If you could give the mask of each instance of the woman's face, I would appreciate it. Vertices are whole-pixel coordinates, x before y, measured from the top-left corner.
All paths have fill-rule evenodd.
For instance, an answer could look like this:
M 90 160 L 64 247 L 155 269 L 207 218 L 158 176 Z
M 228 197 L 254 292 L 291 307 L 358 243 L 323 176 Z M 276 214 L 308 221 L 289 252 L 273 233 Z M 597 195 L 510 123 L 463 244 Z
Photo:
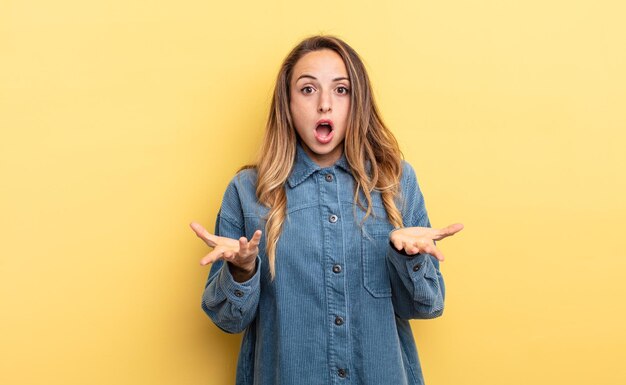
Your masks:
M 341 57 L 334 51 L 327 49 L 323 49 L 306 54 L 297 61 L 294 67 L 290 81 L 290 111 L 295 128 L 300 138 L 304 150 L 317 164 L 323 167 L 331 166 L 341 157 L 350 107 L 350 83 L 345 65 Z

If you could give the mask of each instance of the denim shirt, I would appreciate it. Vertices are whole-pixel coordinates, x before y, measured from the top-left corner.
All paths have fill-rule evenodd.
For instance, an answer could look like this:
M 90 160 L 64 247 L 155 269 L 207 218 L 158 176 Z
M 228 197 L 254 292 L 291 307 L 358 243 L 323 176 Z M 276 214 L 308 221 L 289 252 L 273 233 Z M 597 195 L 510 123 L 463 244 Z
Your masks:
M 372 213 L 360 227 L 365 211 L 354 203 L 354 180 L 344 155 L 334 166 L 323 168 L 314 163 L 298 145 L 295 163 L 286 184 L 287 214 L 277 246 L 275 280 L 270 278 L 263 234 L 255 275 L 244 283 L 235 282 L 226 264 L 220 260 L 212 265 L 202 299 L 202 308 L 218 327 L 229 333 L 244 332 L 236 373 L 236 385 L 380 384 L 423 384 L 422 370 L 408 319 L 436 317 L 442 315 L 445 291 L 438 261 L 428 253 L 409 257 L 395 250 L 389 241 L 389 233 L 394 229 L 387 219 L 380 193 L 372 194 Z M 251 237 L 257 228 L 263 230 L 268 208 L 259 203 L 255 194 L 256 170 L 248 168 L 238 173 L 227 187 L 216 222 L 215 233 L 229 238 Z M 401 182 L 402 200 L 399 206 L 405 227 L 418 226 L 431 227 L 413 168 L 404 161 Z

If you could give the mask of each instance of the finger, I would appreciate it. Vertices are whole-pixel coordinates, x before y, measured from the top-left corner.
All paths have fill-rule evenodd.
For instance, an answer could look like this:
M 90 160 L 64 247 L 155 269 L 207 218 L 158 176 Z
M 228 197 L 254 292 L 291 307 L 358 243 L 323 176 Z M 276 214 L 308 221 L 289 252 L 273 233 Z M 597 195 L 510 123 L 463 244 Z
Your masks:
M 410 255 L 414 255 L 418 253 L 419 252 L 419 248 L 413 244 L 414 245 L 408 245 L 405 249 L 406 254 Z
M 413 248 L 414 250 L 414 242 L 411 240 L 407 240 L 409 241 L 404 241 L 402 242 L 402 246 L 400 250 L 404 252 L 404 254 L 411 255 L 415 254 L 414 253 Z
M 432 245 L 427 245 L 427 246 L 423 248 L 423 252 L 424 252 L 433 256 L 440 261 L 444 261 L 445 258 L 443 254 L 436 246 Z
M 401 250 L 403 249 L 403 245 L 401 240 L 402 236 L 401 232 L 396 232 L 396 230 L 390 234 L 390 241 L 395 249 L 397 250 Z
M 228 261 L 232 261 L 234 259 L 235 253 L 235 252 L 231 250 L 227 250 L 226 252 L 225 250 L 222 256 L 223 259 Z
M 249 246 L 249 245 L 248 241 L 246 237 L 241 237 L 239 240 L 239 253 L 242 254 L 246 254 L 248 250 Z
M 194 222 L 193 222 L 189 225 L 199 238 L 200 238 L 211 247 L 215 247 L 217 245 L 216 240 L 217 236 L 214 235 L 208 232 L 203 226 L 198 223 Z
M 217 247 L 200 260 L 200 265 L 205 265 L 216 262 L 218 260 L 222 259 L 225 249 L 222 247 Z
M 261 230 L 256 230 L 253 236 L 249 242 L 245 237 L 240 238 L 239 241 L 240 248 L 239 251 L 239 256 L 245 259 L 252 256 L 256 256 L 258 252 L 258 247 L 261 235 Z
M 251 248 L 258 247 L 259 244 L 261 239 L 262 231 L 260 230 L 256 230 L 252 237 L 250 241 L 250 246 Z
M 440 240 L 447 237 L 451 236 L 462 230 L 464 227 L 464 225 L 460 223 L 455 223 L 457 224 L 453 224 L 441 229 L 437 232 L 437 237 L 433 238 L 436 240 Z
M 199 235 L 203 234 L 207 232 L 205 228 L 200 224 L 196 222 L 191 222 L 190 225 L 191 228 L 195 233 Z

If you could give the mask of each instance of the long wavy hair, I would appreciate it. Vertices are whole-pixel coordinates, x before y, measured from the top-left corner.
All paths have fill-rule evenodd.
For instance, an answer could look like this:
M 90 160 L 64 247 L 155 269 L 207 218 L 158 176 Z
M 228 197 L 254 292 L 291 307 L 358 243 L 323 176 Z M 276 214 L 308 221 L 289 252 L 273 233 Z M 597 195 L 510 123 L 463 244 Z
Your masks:
M 351 86 L 349 115 L 343 149 L 355 180 L 354 202 L 366 211 L 363 221 L 372 213 L 372 191 L 380 192 L 388 219 L 394 227 L 402 227 L 402 217 L 394 201 L 399 198 L 402 154 L 394 136 L 383 122 L 374 100 L 372 89 L 364 64 L 354 49 L 336 36 L 313 36 L 304 40 L 294 47 L 282 63 L 277 78 L 263 140 L 256 165 L 257 173 L 256 195 L 259 201 L 270 209 L 265 220 L 266 249 L 271 277 L 275 278 L 275 264 L 276 248 L 286 216 L 287 202 L 285 184 L 294 164 L 298 139 L 290 111 L 290 83 L 294 67 L 300 58 L 308 53 L 324 49 L 329 49 L 337 53 L 342 59 L 346 67 Z M 360 191 L 365 198 L 365 205 L 358 196 Z M 370 165 L 368 173 L 366 164 Z

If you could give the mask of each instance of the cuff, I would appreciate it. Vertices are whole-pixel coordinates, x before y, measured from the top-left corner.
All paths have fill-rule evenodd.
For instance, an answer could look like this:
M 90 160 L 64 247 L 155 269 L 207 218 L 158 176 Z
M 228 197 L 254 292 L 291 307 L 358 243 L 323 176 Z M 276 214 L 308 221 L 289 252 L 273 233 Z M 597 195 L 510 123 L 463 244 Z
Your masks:
M 260 288 L 260 273 L 261 261 L 259 256 L 256 257 L 256 270 L 253 276 L 247 281 L 241 283 L 234 280 L 229 268 L 228 263 L 223 263 L 218 279 L 219 281 L 219 286 L 221 287 L 227 298 L 231 303 L 242 306 L 251 298 L 253 294 L 257 293 Z
M 434 272 L 436 277 L 435 269 L 431 258 L 435 258 L 428 254 L 423 254 L 409 255 L 404 250 L 398 251 L 390 240 L 389 245 L 388 259 L 395 267 L 398 272 L 405 271 L 413 282 L 420 280 L 427 275 L 432 276 Z

